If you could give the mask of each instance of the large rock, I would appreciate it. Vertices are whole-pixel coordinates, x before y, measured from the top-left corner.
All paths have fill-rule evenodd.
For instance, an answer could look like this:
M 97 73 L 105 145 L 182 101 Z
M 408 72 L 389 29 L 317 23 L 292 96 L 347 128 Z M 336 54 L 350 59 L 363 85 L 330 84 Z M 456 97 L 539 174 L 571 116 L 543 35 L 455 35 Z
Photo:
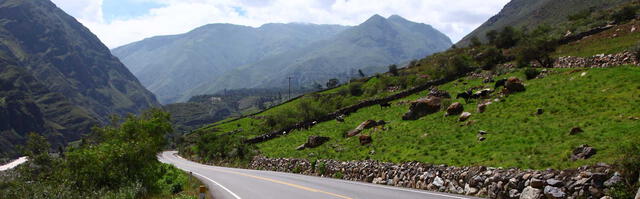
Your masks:
M 361 135 L 360 134 L 359 139 L 361 145 L 366 145 L 372 143 L 372 139 L 371 136 L 367 135 Z
M 637 193 L 634 199 L 640 199 L 640 188 L 639 188 Z
M 485 103 L 481 103 L 477 105 L 477 112 L 480 113 L 484 113 L 486 110 L 487 104 Z
M 424 98 L 416 100 L 412 102 L 411 103 L 409 110 L 410 111 L 403 115 L 402 119 L 405 120 L 416 120 L 420 118 L 429 114 L 435 113 L 439 111 L 441 107 L 441 98 L 437 97 L 427 97 L 429 98 Z
M 438 176 L 436 176 L 431 184 L 432 184 L 437 187 L 441 187 L 444 186 L 444 181 Z
M 596 154 L 596 149 L 585 144 L 586 145 L 581 145 L 581 146 L 573 150 L 571 157 L 572 160 L 575 161 L 581 159 L 587 159 Z
M 370 128 L 377 126 L 377 122 L 373 120 L 366 120 L 359 125 L 353 130 L 352 130 L 347 133 L 347 137 L 351 137 L 357 135 L 364 130 Z
M 505 83 L 505 88 L 507 92 L 505 93 L 513 93 L 526 91 L 524 85 L 521 80 L 515 77 L 509 77 Z
M 458 102 L 455 102 L 448 107 L 446 111 L 446 116 L 457 115 L 461 114 L 464 110 L 464 108 L 462 104 Z
M 542 190 L 534 188 L 530 186 L 528 187 L 526 187 L 522 192 L 520 196 L 520 199 L 541 199 L 543 198 L 543 194 Z
M 545 182 L 542 180 L 534 178 L 530 182 L 530 186 L 534 188 L 541 189 L 545 186 Z
M 319 146 L 331 139 L 329 137 L 317 136 L 309 136 L 307 142 L 302 145 L 297 147 L 296 150 L 302 150 L 306 148 L 314 148 Z
M 459 119 L 458 120 L 462 122 L 463 121 L 465 121 L 471 117 L 471 113 L 467 112 L 463 112 L 459 117 Z
M 562 199 L 566 197 L 566 193 L 561 190 L 563 189 L 551 186 L 546 186 L 544 190 L 544 194 L 547 198 L 552 199 Z
M 604 182 L 604 186 L 607 187 L 611 187 L 617 184 L 622 182 L 623 179 L 622 178 L 620 174 L 621 173 L 616 172 L 611 178 Z

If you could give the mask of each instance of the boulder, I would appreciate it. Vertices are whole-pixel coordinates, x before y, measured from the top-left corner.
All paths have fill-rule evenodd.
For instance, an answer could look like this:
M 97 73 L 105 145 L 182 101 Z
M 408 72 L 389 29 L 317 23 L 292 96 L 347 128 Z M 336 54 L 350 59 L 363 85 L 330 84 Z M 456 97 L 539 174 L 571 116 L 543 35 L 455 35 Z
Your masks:
M 541 189 L 544 187 L 545 183 L 544 181 L 536 178 L 532 178 L 530 182 L 530 186 L 534 188 Z
M 521 80 L 515 77 L 511 77 L 506 80 L 504 89 L 505 88 L 507 92 L 506 93 L 508 94 L 513 93 L 526 91 L 524 85 Z
M 306 143 L 297 147 L 296 150 L 302 150 L 306 148 L 314 148 L 323 144 L 329 140 L 330 139 L 329 137 L 317 136 L 309 136 Z
M 371 136 L 367 135 L 361 135 L 360 134 L 359 139 L 361 145 L 366 145 L 372 143 L 372 139 Z
M 511 199 L 516 199 L 520 197 L 521 193 L 516 189 L 511 189 L 508 194 L 508 197 Z
M 436 176 L 431 184 L 432 184 L 437 187 L 439 188 L 440 187 L 444 186 L 444 181 L 438 176 Z
M 352 130 L 347 133 L 347 137 L 352 137 L 358 134 L 362 131 L 366 129 L 371 128 L 377 126 L 377 122 L 373 120 L 366 120 L 359 125 L 353 130 Z
M 569 134 L 572 135 L 576 135 L 581 133 L 584 132 L 580 127 L 574 127 L 570 130 Z
M 545 182 L 550 186 L 556 187 L 560 187 L 564 186 L 564 183 L 562 181 L 554 179 L 549 179 Z
M 410 111 L 403 115 L 402 119 L 405 120 L 416 120 L 426 115 L 438 112 L 440 110 L 441 106 L 441 98 L 437 97 L 427 97 L 429 98 L 424 98 L 413 101 L 411 103 L 409 110 Z
M 471 113 L 467 112 L 463 112 L 460 116 L 458 120 L 462 122 L 463 121 L 465 121 L 471 117 Z
M 484 137 L 478 137 L 478 141 L 482 142 L 483 141 L 487 139 Z
M 546 186 L 544 190 L 544 194 L 547 198 L 552 199 L 562 199 L 566 197 L 566 193 L 562 191 L 562 189 L 556 187 L 550 186 Z
M 480 103 L 482 104 L 478 104 L 477 107 L 477 112 L 480 113 L 484 113 L 486 110 L 487 104 L 485 103 Z
M 573 150 L 571 157 L 572 160 L 575 161 L 581 159 L 587 159 L 596 154 L 597 150 L 594 148 L 587 145 L 582 145 L 577 148 Z
M 613 176 L 606 181 L 604 182 L 604 186 L 607 187 L 611 187 L 617 184 L 622 182 L 623 179 L 622 178 L 620 174 L 621 173 L 615 172 Z
M 520 195 L 520 199 L 541 199 L 543 198 L 543 194 L 542 190 L 534 188 L 530 186 L 529 186 L 525 188 Z
M 640 199 L 640 189 L 639 187 L 637 194 L 636 194 L 634 199 Z
M 446 111 L 446 116 L 457 115 L 461 114 L 464 110 L 464 108 L 462 104 L 458 102 L 455 102 L 448 107 Z

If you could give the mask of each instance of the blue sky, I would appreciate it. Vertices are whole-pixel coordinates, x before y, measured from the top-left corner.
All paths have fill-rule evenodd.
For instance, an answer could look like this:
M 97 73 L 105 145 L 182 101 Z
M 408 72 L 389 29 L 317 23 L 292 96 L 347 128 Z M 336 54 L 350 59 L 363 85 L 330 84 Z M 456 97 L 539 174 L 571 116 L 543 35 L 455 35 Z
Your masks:
M 457 41 L 480 25 L 496 13 L 510 0 L 357 0 L 51 0 L 68 13 L 76 18 L 98 36 L 108 47 L 113 48 L 153 36 L 185 33 L 200 26 L 212 23 L 230 23 L 257 27 L 266 23 L 287 23 L 296 22 L 324 24 L 358 25 L 376 13 L 386 17 L 395 14 L 413 21 L 432 25 L 436 28 L 450 37 L 453 41 Z
M 151 9 L 164 7 L 164 5 L 160 3 L 151 1 L 145 1 L 123 0 L 104 0 L 102 6 L 104 20 L 108 23 L 114 20 L 125 20 L 141 16 L 148 14 Z

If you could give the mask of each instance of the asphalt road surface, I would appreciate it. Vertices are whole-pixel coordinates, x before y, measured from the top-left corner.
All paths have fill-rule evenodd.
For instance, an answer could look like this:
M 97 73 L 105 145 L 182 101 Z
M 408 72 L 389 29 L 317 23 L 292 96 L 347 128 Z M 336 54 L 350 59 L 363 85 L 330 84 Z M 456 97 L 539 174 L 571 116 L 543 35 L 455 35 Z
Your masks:
M 278 172 L 240 169 L 205 165 L 189 161 L 178 156 L 176 151 L 169 151 L 161 153 L 158 157 L 161 162 L 171 164 L 187 172 L 191 172 L 210 188 L 214 199 L 333 199 L 451 199 L 474 198 L 472 197 L 411 189 L 342 180 L 286 173 Z

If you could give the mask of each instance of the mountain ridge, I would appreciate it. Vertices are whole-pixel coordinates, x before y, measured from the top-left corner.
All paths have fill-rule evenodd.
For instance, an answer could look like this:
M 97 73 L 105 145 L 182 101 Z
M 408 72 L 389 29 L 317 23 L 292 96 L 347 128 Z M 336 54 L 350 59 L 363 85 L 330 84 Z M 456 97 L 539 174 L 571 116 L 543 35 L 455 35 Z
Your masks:
M 391 16 L 387 19 L 379 15 L 375 15 L 357 26 L 324 25 L 292 23 L 286 24 L 276 23 L 266 24 L 254 29 L 263 30 L 267 39 L 280 38 L 279 42 L 258 43 L 245 51 L 258 51 L 267 54 L 259 54 L 253 58 L 245 58 L 243 62 L 226 63 L 234 53 L 219 52 L 215 55 L 227 53 L 224 58 L 199 59 L 195 56 L 212 56 L 212 51 L 202 50 L 197 52 L 192 51 L 193 47 L 174 43 L 162 45 L 152 52 L 142 52 L 132 49 L 147 42 L 151 46 L 156 45 L 151 42 L 140 41 L 111 50 L 141 79 L 143 84 L 157 95 L 162 103 L 185 101 L 192 96 L 217 92 L 224 89 L 282 87 L 286 76 L 295 75 L 300 77 L 292 80 L 297 88 L 315 84 L 323 84 L 326 80 L 337 77 L 343 82 L 354 76 L 358 69 L 375 68 L 369 74 L 386 71 L 386 65 L 402 63 L 447 49 L 452 44 L 449 38 L 429 25 L 411 22 L 397 15 Z M 202 30 L 217 26 L 231 26 L 227 24 L 209 24 L 184 34 L 174 36 L 182 39 L 179 43 L 193 42 L 186 38 Z M 148 60 L 152 57 L 161 57 L 157 54 L 162 54 L 166 57 L 172 57 L 171 63 L 141 64 L 142 60 Z M 159 72 L 167 76 L 153 75 L 152 70 L 174 70 L 174 72 Z M 212 43 L 213 39 L 205 39 L 206 35 L 199 35 L 200 43 Z M 243 41 L 224 51 L 238 50 L 239 46 L 246 46 Z M 189 61 L 175 61 L 175 57 L 189 58 Z M 137 69 L 143 64 L 150 70 L 144 71 Z M 225 70 L 209 72 L 219 66 Z M 233 41 L 239 40 L 232 38 L 224 38 Z M 177 67 L 187 65 L 188 69 Z M 225 45 L 216 45 L 221 49 Z M 416 47 L 420 45 L 433 47 Z M 343 48 L 347 54 L 340 52 Z M 417 32 L 413 35 L 406 32 Z M 345 66 L 338 69 L 334 66 Z M 305 52 L 312 52 L 318 55 Z
M 88 134 L 93 126 L 110 122 L 110 115 L 122 115 L 139 112 L 145 109 L 160 106 L 153 94 L 144 88 L 133 74 L 111 54 L 108 48 L 92 33 L 75 19 L 67 14 L 50 1 L 34 0 L 0 0 L 0 57 L 2 69 L 0 73 L 0 97 L 3 101 L 0 105 L 0 117 L 5 118 L 0 121 L 0 143 L 2 143 L 2 156 L 12 156 L 17 152 L 14 146 L 24 143 L 26 133 L 35 132 L 48 138 L 54 146 L 64 145 L 68 142 L 80 139 L 83 135 Z

